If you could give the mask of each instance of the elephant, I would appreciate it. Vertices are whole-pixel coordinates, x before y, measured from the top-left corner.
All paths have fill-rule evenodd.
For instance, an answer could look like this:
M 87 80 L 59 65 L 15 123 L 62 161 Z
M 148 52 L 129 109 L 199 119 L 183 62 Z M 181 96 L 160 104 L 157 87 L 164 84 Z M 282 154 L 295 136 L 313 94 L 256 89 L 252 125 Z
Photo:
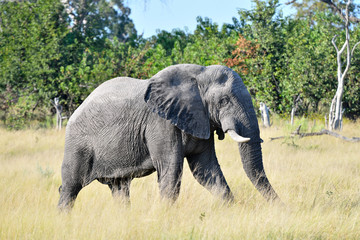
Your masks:
M 269 202 L 280 199 L 268 180 L 263 167 L 260 132 L 251 97 L 240 76 L 230 68 L 221 65 L 203 66 L 191 64 L 179 64 L 165 68 L 146 81 L 125 77 L 119 77 L 104 82 L 91 93 L 70 117 L 66 128 L 64 157 L 61 169 L 62 183 L 58 205 L 60 209 L 71 209 L 80 190 L 94 180 L 108 185 L 114 197 L 118 197 L 130 201 L 130 184 L 133 179 L 146 176 L 156 171 L 161 197 L 174 202 L 179 195 L 184 162 L 185 157 L 195 179 L 212 193 L 227 201 L 232 201 L 234 197 L 221 170 L 215 151 L 214 138 L 215 132 L 222 141 L 226 133 L 237 142 L 244 170 L 254 186 Z

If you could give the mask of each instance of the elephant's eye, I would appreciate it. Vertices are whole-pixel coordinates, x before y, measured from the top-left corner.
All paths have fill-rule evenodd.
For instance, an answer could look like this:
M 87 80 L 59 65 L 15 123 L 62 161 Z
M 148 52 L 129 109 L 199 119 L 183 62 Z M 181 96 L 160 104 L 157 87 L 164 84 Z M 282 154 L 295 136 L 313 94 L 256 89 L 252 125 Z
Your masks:
M 226 96 L 222 98 L 219 103 L 219 108 L 225 107 L 229 102 L 230 101 L 229 97 Z

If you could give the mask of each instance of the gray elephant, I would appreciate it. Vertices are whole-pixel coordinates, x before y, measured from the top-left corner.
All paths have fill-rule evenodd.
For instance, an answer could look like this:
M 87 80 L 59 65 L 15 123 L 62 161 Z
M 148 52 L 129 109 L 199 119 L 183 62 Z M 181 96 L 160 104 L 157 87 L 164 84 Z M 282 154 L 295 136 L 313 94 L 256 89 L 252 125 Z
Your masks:
M 226 67 L 217 65 L 207 67 L 189 64 L 181 64 L 168 67 L 158 73 L 148 80 L 139 80 L 125 77 L 117 78 L 104 82 L 88 96 L 70 118 L 66 129 L 65 150 L 62 168 L 62 184 L 58 206 L 61 209 L 71 208 L 79 191 L 95 179 L 109 186 L 113 195 L 129 199 L 129 189 L 132 179 L 148 175 L 156 171 L 161 196 L 175 201 L 179 195 L 184 159 L 186 158 L 191 171 L 196 180 L 211 192 L 231 201 L 233 196 L 219 165 L 214 148 L 214 131 L 222 141 L 225 132 L 238 143 L 244 170 L 251 181 L 267 200 L 279 199 L 264 173 L 258 123 L 250 95 L 238 74 Z

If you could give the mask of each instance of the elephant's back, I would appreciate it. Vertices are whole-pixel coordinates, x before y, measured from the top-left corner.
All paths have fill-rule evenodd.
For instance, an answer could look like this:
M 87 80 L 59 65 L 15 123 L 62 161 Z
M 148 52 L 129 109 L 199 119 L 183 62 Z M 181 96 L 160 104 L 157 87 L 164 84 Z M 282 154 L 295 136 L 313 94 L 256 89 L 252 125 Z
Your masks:
M 134 105 L 143 106 L 144 100 L 144 95 L 148 84 L 148 80 L 141 80 L 125 77 L 119 77 L 107 81 L 98 86 L 84 101 L 76 110 L 72 115 L 69 121 L 70 126 L 74 122 L 81 122 L 86 121 L 83 117 L 90 118 L 94 118 L 100 121 L 103 119 L 110 122 L 109 116 L 106 117 L 106 115 L 112 116 L 122 110 L 124 111 L 130 105 Z
M 141 80 L 125 77 L 119 77 L 107 81 L 98 86 L 85 100 L 82 105 L 95 104 L 102 105 L 102 102 L 105 102 L 109 100 L 114 104 L 121 102 L 125 102 L 133 100 L 139 101 L 140 100 L 144 101 L 144 96 L 146 89 L 148 85 L 148 80 Z
M 147 86 L 148 84 L 148 80 L 142 80 L 126 77 L 118 77 L 113 79 L 112 79 L 105 82 L 100 85 L 90 94 L 88 98 L 92 100 L 95 100 L 92 98 L 97 98 L 102 95 L 107 94 L 117 97 L 121 96 L 123 98 L 133 98 L 138 94 L 144 94 Z

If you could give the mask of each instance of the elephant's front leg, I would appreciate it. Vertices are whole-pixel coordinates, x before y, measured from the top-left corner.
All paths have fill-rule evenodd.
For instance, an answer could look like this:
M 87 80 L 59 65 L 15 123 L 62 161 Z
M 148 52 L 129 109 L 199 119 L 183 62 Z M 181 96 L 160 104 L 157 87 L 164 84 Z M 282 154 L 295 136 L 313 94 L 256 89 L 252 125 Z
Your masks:
M 158 174 L 158 182 L 160 191 L 160 195 L 164 198 L 169 199 L 172 201 L 176 201 L 178 197 L 180 192 L 181 180 L 183 169 L 183 158 L 179 159 L 180 158 L 176 157 L 171 156 L 165 164 L 161 164 L 161 166 L 157 172 Z
M 193 175 L 197 181 L 212 193 L 216 195 L 220 195 L 223 199 L 229 201 L 233 201 L 233 195 L 226 181 L 219 164 L 215 153 L 214 144 L 209 143 L 210 147 L 203 152 L 198 154 L 188 156 L 187 158 L 190 169 Z
M 182 144 L 180 136 L 180 131 L 177 131 L 169 137 L 161 139 L 157 139 L 158 141 L 149 144 L 148 146 L 151 158 L 154 166 L 157 172 L 158 177 L 158 181 L 160 192 L 161 197 L 175 201 L 178 197 L 180 190 L 183 167 L 184 157 L 182 148 Z
M 165 157 L 163 156 L 153 159 L 157 162 L 156 167 L 158 178 L 158 182 L 160 191 L 160 195 L 164 198 L 174 201 L 178 198 L 180 190 L 182 173 L 183 171 L 183 156 L 178 153 L 172 153 Z

